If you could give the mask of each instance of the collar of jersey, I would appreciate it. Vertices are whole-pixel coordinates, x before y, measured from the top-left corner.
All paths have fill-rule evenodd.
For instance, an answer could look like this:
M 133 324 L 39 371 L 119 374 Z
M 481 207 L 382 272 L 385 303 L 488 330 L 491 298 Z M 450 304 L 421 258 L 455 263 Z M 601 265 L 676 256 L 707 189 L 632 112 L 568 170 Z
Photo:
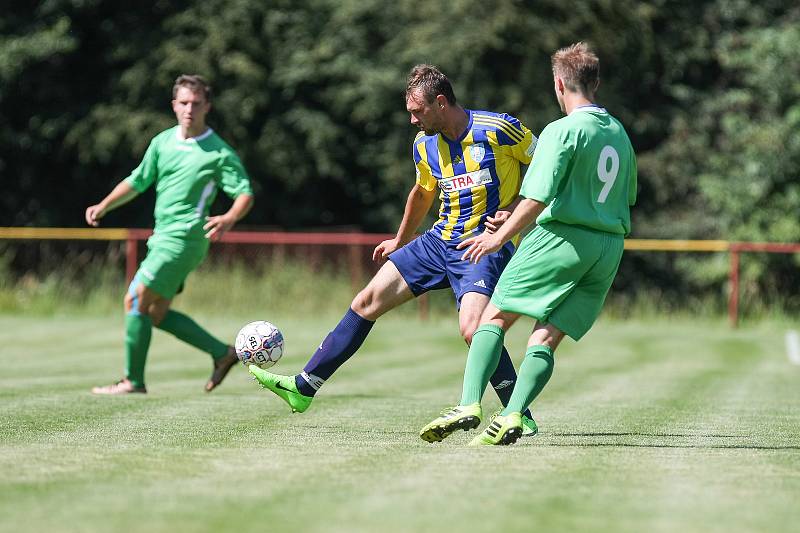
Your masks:
M 572 110 L 572 112 L 594 112 L 607 113 L 606 109 L 595 104 L 589 104 L 585 105 L 579 106 Z
M 180 137 L 180 126 L 176 130 L 176 139 L 181 142 L 197 142 L 205 139 L 213 133 L 213 129 L 209 127 L 201 134 L 197 136 L 184 139 Z

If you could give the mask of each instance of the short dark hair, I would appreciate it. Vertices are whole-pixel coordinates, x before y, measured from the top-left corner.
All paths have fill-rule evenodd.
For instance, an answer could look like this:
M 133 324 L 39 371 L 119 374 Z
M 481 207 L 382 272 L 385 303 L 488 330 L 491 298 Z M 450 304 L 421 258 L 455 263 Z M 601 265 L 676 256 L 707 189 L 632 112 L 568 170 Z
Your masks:
M 593 94 L 599 84 L 599 60 L 596 54 L 586 42 L 579 42 L 560 49 L 553 54 L 552 59 L 553 74 L 562 79 L 566 87 L 573 92 L 580 92 L 585 95 Z
M 435 66 L 427 64 L 420 64 L 413 67 L 408 75 L 406 93 L 406 98 L 413 91 L 419 89 L 428 103 L 432 103 L 439 94 L 443 95 L 451 106 L 456 104 L 456 98 L 449 79 Z
M 205 78 L 199 75 L 191 74 L 181 74 L 175 81 L 172 92 L 173 96 L 173 100 L 176 96 L 178 91 L 181 87 L 189 88 L 192 92 L 203 94 L 205 101 L 210 103 L 212 90 L 210 85 Z

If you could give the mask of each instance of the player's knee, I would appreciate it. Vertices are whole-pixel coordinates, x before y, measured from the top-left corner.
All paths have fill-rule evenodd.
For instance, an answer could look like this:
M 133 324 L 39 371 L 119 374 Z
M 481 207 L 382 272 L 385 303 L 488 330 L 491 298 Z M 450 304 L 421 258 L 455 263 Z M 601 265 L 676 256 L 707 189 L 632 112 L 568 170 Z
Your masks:
M 148 313 L 151 320 L 152 325 L 158 327 L 163 320 L 165 316 L 166 312 L 164 311 L 150 309 Z
M 128 293 L 126 293 L 123 300 L 124 308 L 127 313 L 131 312 L 133 308 L 134 302 L 134 298 Z
M 371 320 L 375 320 L 382 314 L 381 305 L 380 294 L 372 288 L 368 286 L 358 293 L 351 303 L 352 310 L 362 317 Z
M 151 313 L 150 312 L 149 306 L 145 306 L 140 303 L 142 302 L 138 302 L 138 306 L 136 302 L 135 305 L 134 303 L 136 315 L 137 314 L 149 317 Z
M 475 332 L 477 328 L 477 324 L 471 323 L 464 323 L 460 324 L 460 333 L 465 342 L 469 345 L 471 345 L 472 339 Z
M 126 313 L 130 314 L 134 314 L 147 316 L 151 316 L 152 307 L 149 303 L 144 301 L 139 294 L 135 295 L 128 293 L 124 299 L 124 305 Z
M 528 345 L 542 345 L 547 346 L 554 351 L 557 348 L 564 336 L 564 333 L 554 326 L 548 324 L 545 328 L 538 328 L 531 334 Z
M 375 294 L 371 289 L 365 288 L 356 295 L 351 304 L 351 308 L 358 314 L 363 317 L 364 316 L 371 313 L 375 305 Z
M 463 320 L 458 323 L 459 332 L 461 333 L 461 338 L 468 344 L 472 344 L 472 336 L 475 335 L 475 330 L 478 329 L 478 325 L 479 325 L 477 320 Z

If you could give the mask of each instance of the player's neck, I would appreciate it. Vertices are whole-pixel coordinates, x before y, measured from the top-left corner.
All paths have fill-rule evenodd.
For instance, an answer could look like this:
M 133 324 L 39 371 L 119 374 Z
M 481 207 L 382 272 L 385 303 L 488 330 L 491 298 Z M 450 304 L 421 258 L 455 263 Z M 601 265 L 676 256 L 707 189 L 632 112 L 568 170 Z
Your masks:
M 202 135 L 209 127 L 204 123 L 202 124 L 193 124 L 189 127 L 182 125 L 179 126 L 180 130 L 180 134 L 183 140 L 184 140 Z
M 565 111 L 567 115 L 571 114 L 576 108 L 584 106 L 595 105 L 593 95 L 588 97 L 581 93 L 576 93 L 566 92 L 564 95 L 564 99 Z
M 464 133 L 469 123 L 469 115 L 462 107 L 455 105 L 448 110 L 447 125 L 440 131 L 448 140 L 456 140 Z

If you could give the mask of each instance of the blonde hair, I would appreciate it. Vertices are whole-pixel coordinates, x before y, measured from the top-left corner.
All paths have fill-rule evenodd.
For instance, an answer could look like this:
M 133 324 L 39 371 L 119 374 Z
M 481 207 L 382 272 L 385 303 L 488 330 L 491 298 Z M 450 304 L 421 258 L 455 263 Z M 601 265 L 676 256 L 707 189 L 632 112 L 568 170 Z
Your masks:
M 562 79 L 566 88 L 573 92 L 579 92 L 585 95 L 592 95 L 597 88 L 599 81 L 599 59 L 589 45 L 584 42 L 579 42 L 557 50 L 552 57 L 552 67 L 554 75 Z

